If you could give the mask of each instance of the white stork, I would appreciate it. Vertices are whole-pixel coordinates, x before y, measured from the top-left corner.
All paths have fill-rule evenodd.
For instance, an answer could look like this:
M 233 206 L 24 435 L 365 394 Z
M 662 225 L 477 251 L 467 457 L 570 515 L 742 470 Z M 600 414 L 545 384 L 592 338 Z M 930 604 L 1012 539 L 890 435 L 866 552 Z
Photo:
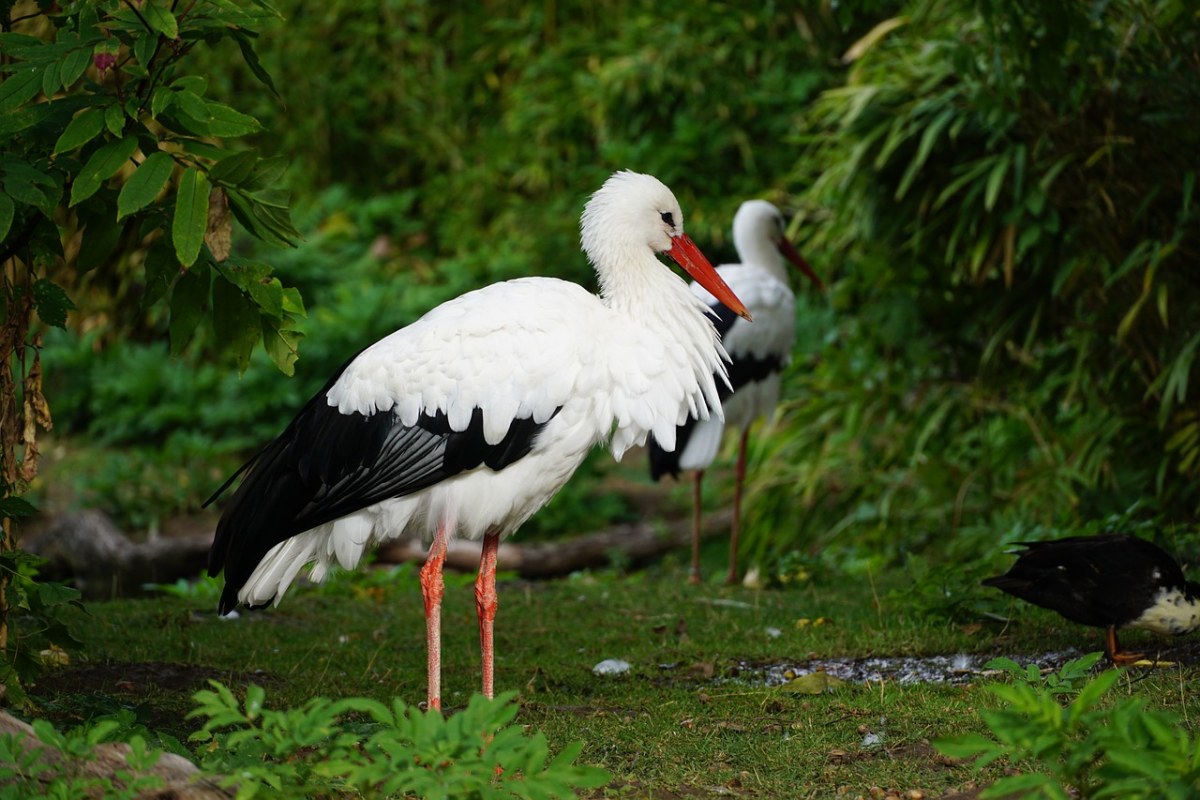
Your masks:
M 737 314 L 746 309 L 686 234 L 681 210 L 671 191 L 654 177 L 625 171 L 612 175 L 587 203 L 581 222 L 582 247 L 599 276 L 599 297 L 563 280 L 535 277 L 501 282 L 450 300 L 356 355 L 313 397 L 281 434 L 238 471 L 247 473 L 218 521 L 208 574 L 226 573 L 219 611 L 276 603 L 306 564 L 310 578 L 320 582 L 333 562 L 352 569 L 371 545 L 412 531 L 433 539 L 421 576 L 427 621 L 428 707 L 440 709 L 440 603 L 443 591 L 442 567 L 450 535 L 484 540 L 475 591 L 483 662 L 482 693 L 493 696 L 493 622 L 496 611 L 495 571 L 498 542 L 513 532 L 563 486 L 593 446 L 607 440 L 616 459 L 651 434 L 666 448 L 673 447 L 676 427 L 690 417 L 721 415 L 718 384 L 725 380 L 725 355 L 705 305 L 655 255 L 664 252 Z
M 741 263 L 721 265 L 716 270 L 752 313 L 753 325 L 738 320 L 738 315 L 702 284 L 692 283 L 692 292 L 708 306 L 732 363 L 728 366 L 728 383 L 718 385 L 725 416 L 691 417 L 667 440 L 653 436 L 649 448 L 650 475 L 656 480 L 666 473 L 677 477 L 681 470 L 693 470 L 692 562 L 690 582 L 700 583 L 699 549 L 701 513 L 701 486 L 704 473 L 718 452 L 727 425 L 741 432 L 736 465 L 729 566 L 726 583 L 738 582 L 737 553 L 748 431 L 756 418 L 769 416 L 778 402 L 782 369 L 789 362 L 794 340 L 794 296 L 787 279 L 785 257 L 821 289 L 825 288 L 815 272 L 786 238 L 784 218 L 776 207 L 765 200 L 744 201 L 733 219 L 733 238 Z

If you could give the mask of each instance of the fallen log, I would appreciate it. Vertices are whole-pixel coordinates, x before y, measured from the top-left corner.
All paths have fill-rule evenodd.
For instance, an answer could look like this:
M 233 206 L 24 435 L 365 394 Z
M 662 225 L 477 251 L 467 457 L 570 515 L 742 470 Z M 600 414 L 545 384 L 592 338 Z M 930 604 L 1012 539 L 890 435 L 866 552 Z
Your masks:
M 679 520 L 665 523 L 638 522 L 619 525 L 604 530 L 564 539 L 541 542 L 519 542 L 519 531 L 515 539 L 500 543 L 497 569 L 516 572 L 523 578 L 550 578 L 589 568 L 604 568 L 616 563 L 639 566 L 672 550 L 689 545 L 691 537 L 690 521 Z M 378 549 L 378 561 L 383 563 L 424 562 L 427 554 L 426 546 L 414 536 L 389 542 Z M 482 543 L 475 541 L 451 539 L 444 566 L 461 571 L 475 571 L 478 567 Z M 728 532 L 732 518 L 731 512 L 724 511 L 708 515 L 702 527 L 701 536 L 707 538 Z
M 62 515 L 37 534 L 22 541 L 23 548 L 46 559 L 39 572 L 43 579 L 71 582 L 89 601 L 142 594 L 147 583 L 167 584 L 196 577 L 205 570 L 213 536 L 211 532 L 161 537 L 143 542 L 131 541 L 103 512 L 90 510 Z M 498 569 L 517 572 L 524 578 L 550 578 L 589 568 L 603 568 L 616 564 L 636 567 L 690 543 L 690 522 L 685 520 L 626 523 L 599 531 L 547 542 L 521 542 L 519 534 L 499 546 Z M 425 562 L 426 548 L 417 538 L 405 538 L 384 544 L 378 551 L 379 563 Z M 445 566 L 462 571 L 474 571 L 478 566 L 481 543 L 455 539 L 450 542 Z M 732 515 L 725 511 L 707 515 L 701 532 L 704 538 L 728 533 Z
M 93 509 L 60 516 L 41 532 L 22 540 L 22 548 L 47 560 L 40 570 L 40 577 L 49 580 L 71 581 L 86 599 L 93 600 L 140 594 L 147 583 L 171 583 L 181 578 L 194 578 L 204 570 L 213 536 L 211 532 L 178 536 L 160 537 L 142 542 L 133 542 L 102 512 Z

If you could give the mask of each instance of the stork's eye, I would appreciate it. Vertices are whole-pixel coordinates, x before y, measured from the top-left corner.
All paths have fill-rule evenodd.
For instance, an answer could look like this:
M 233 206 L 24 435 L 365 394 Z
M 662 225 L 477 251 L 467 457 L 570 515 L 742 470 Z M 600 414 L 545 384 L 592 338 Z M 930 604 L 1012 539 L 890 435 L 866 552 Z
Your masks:
M 673 216 L 671 212 L 662 212 L 660 215 L 663 222 L 672 228 L 674 228 L 675 224 L 673 220 Z

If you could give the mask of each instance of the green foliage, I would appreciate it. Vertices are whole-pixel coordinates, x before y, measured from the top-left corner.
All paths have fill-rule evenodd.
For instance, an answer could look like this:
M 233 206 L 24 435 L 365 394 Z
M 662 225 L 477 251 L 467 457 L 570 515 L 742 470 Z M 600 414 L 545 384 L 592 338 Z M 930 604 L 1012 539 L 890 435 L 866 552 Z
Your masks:
M 1066 662 L 1056 671 L 1043 674 L 1036 664 L 1029 664 L 1023 667 L 1011 659 L 1002 657 L 991 660 L 985 665 L 986 669 L 999 670 L 1005 673 L 1014 685 L 1023 685 L 1053 695 L 1077 695 L 1103 657 L 1103 653 L 1095 652 Z
M 935 741 L 938 751 L 956 758 L 972 758 L 977 769 L 1003 758 L 1022 768 L 1020 772 L 1000 779 L 979 794 L 981 798 L 1001 798 L 1015 795 L 1063 800 L 1070 798 L 1191 798 L 1200 788 L 1200 742 L 1194 740 L 1175 714 L 1148 708 L 1143 698 L 1127 697 L 1105 705 L 1106 697 L 1124 673 L 1112 669 L 1090 679 L 1085 678 L 1102 656 L 1097 653 L 1067 663 L 1058 673 L 1043 678 L 1034 664 L 1023 669 L 1009 659 L 996 659 L 987 666 L 1004 670 L 1014 678 L 1012 684 L 989 686 L 988 690 L 1000 699 L 1004 707 L 980 712 L 994 739 L 975 733 Z
M 56 749 L 65 756 L 60 764 L 52 765 L 39 755 L 39 747 L 27 747 L 21 737 L 11 733 L 0 736 L 0 798 L 16 800 L 33 796 L 64 800 L 86 796 L 111 800 L 130 800 L 161 788 L 165 784 L 160 776 L 143 774 L 154 766 L 162 752 L 148 746 L 140 735 L 121 736 L 122 722 L 112 719 L 105 719 L 63 734 L 45 720 L 36 720 L 31 724 L 37 739 L 43 745 Z M 130 746 L 125 758 L 129 770 L 118 770 L 113 777 L 76 775 L 78 769 L 93 757 L 96 745 L 113 741 L 124 741 Z
M 317 696 L 295 710 L 275 711 L 265 707 L 265 693 L 260 686 L 249 686 L 244 702 L 239 702 L 229 689 L 212 680 L 212 689 L 196 693 L 197 708 L 190 716 L 205 719 L 203 727 L 191 738 L 200 743 L 204 769 L 211 774 L 226 774 L 223 785 L 236 788 L 237 798 L 261 796 L 304 797 L 351 790 L 368 796 L 417 796 L 429 798 L 575 798 L 574 787 L 591 788 L 603 785 L 609 777 L 603 770 L 572 765 L 583 745 L 573 743 L 551 760 L 544 735 L 525 736 L 519 727 L 510 725 L 518 710 L 511 693 L 492 701 L 476 694 L 464 710 L 446 718 L 439 712 L 425 713 L 396 699 L 390 707 L 366 698 L 332 700 Z
M 284 167 L 279 159 L 264 159 L 253 149 L 236 150 L 223 143 L 262 130 L 256 120 L 208 96 L 207 78 L 187 72 L 193 48 L 235 41 L 253 74 L 270 85 L 251 44 L 257 28 L 279 16 L 267 3 L 193 3 L 183 10 L 159 1 L 136 5 L 109 0 L 60 8 L 53 6 L 14 22 L 5 11 L 3 35 L 5 80 L 0 95 L 0 173 L 4 199 L 0 212 L 5 238 L 3 261 L 16 257 L 37 278 L 37 312 L 45 324 L 62 327 L 71 304 L 61 286 L 75 291 L 85 272 L 102 269 L 100 280 L 118 284 L 133 251 L 140 251 L 149 304 L 165 298 L 171 312 L 173 344 L 181 350 L 211 306 L 217 341 L 244 370 L 252 347 L 260 341 L 278 366 L 288 373 L 295 358 L 296 324 L 304 312 L 296 291 L 283 288 L 266 267 L 228 255 L 230 215 L 258 240 L 291 245 L 298 237 L 276 185 Z M 57 225 L 64 219 L 72 249 L 64 249 Z M 210 214 L 210 199 L 223 210 Z
M 1066 526 L 1126 508 L 1137 498 L 1152 498 L 1168 520 L 1188 520 L 1197 509 L 1193 487 L 1200 431 L 1189 405 L 1197 342 L 1179 314 L 1200 300 L 1192 273 L 1200 248 L 1193 153 L 1200 149 L 1200 86 L 1195 79 L 1200 20 L 1176 0 L 999 4 L 985 0 L 916 0 L 854 49 L 844 85 L 826 91 L 813 106 L 814 148 L 792 173 L 795 184 L 806 185 L 808 250 L 841 254 L 848 266 L 833 292 L 836 320 L 803 308 L 798 322 L 829 332 L 816 363 L 800 363 L 789 378 L 792 397 L 760 465 L 748 546 L 763 553 L 850 539 L 894 551 L 931 548 L 951 558 L 978 551 L 958 540 L 965 527 L 1004 529 L 1016 522 Z
M 170 584 L 145 584 L 142 588 L 148 591 L 156 592 L 175 597 L 192 599 L 205 608 L 210 609 L 216 606 L 223 589 L 224 583 L 222 578 L 209 576 L 205 574 L 193 580 L 181 578 Z
M 76 647 L 79 643 L 68 627 L 74 611 L 83 607 L 77 590 L 59 583 L 37 580 L 39 557 L 20 550 L 11 549 L 0 552 L 0 575 L 4 578 L 9 626 L 5 658 L 0 664 L 0 683 L 4 688 L 5 696 L 11 703 L 24 703 L 26 698 L 23 686 L 43 670 L 45 662 L 55 663 L 63 653 Z M 4 502 L 9 505 L 18 498 L 7 498 Z
M 575 798 L 575 788 L 597 788 L 608 781 L 605 770 L 572 764 L 583 745 L 573 743 L 551 758 L 543 734 L 528 735 L 511 723 L 518 709 L 510 694 L 491 701 L 476 695 L 465 709 L 446 718 L 439 712 L 425 713 L 398 700 L 390 706 L 363 697 L 335 701 L 317 696 L 298 708 L 280 711 L 267 708 L 262 687 L 250 686 L 242 703 L 224 685 L 210 680 L 211 690 L 198 691 L 190 718 L 204 719 L 203 727 L 190 738 L 199 744 L 202 775 L 234 791 L 236 798 L 328 796 L 351 792 L 370 797 L 485 798 Z M 31 723 L 38 741 L 63 753 L 62 766 L 50 766 L 15 735 L 0 736 L 0 798 L 39 796 L 62 798 L 88 796 L 119 800 L 162 787 L 162 778 L 138 774 L 152 767 L 163 751 L 146 743 L 157 740 L 178 754 L 183 749 L 175 739 L 152 733 L 126 709 L 62 733 L 44 719 Z M 117 772 L 114 779 L 76 776 L 78 766 L 91 759 L 98 744 L 125 741 L 129 769 Z
M 298 293 L 270 275 L 268 266 L 230 255 L 231 215 L 258 240 L 290 245 L 298 236 L 289 218 L 286 199 L 276 186 L 284 166 L 252 149 L 233 150 L 226 143 L 262 129 L 256 120 L 208 96 L 206 78 L 187 71 L 193 48 L 234 39 L 254 75 L 271 87 L 250 42 L 259 25 L 278 16 L 267 3 L 195 2 L 183 8 L 157 0 L 137 4 L 108 0 L 100 2 L 0 7 L 0 323 L 0 485 L 0 500 L 25 491 L 38 474 L 37 428 L 51 428 L 51 412 L 43 392 L 40 352 L 44 327 L 64 329 L 85 284 L 122 287 L 132 280 L 145 285 L 144 305 L 166 301 L 173 347 L 180 352 L 210 308 L 217 345 L 244 370 L 258 342 L 278 368 L 291 372 L 304 309 Z M 20 682 L 37 667 L 39 650 L 26 647 L 42 637 L 54 647 L 66 642 L 57 615 L 77 597 L 66 588 L 37 582 L 6 517 L 0 551 L 0 641 L 5 642 L 2 674 L 7 698 L 21 699 Z M 32 633 L 17 632 L 14 621 L 35 626 Z

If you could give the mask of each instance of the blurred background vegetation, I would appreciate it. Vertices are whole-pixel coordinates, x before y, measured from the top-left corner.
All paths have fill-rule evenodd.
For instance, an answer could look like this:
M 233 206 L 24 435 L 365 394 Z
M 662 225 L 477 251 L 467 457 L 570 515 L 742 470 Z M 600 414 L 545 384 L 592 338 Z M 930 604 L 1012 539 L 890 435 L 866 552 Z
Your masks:
M 168 357 L 166 308 L 142 306 L 143 280 L 135 259 L 77 276 L 70 331 L 47 331 L 44 360 L 56 438 L 34 493 L 43 506 L 95 505 L 140 531 L 191 513 L 252 447 L 273 435 L 349 354 L 451 296 L 492 281 L 538 273 L 594 284 L 577 241 L 578 216 L 586 197 L 616 168 L 652 172 L 674 189 L 687 214 L 687 229 L 714 262 L 734 260 L 728 229 L 735 209 L 745 198 L 767 197 L 788 210 L 793 237 L 832 288 L 798 303 L 799 341 L 780 414 L 755 440 L 746 549 L 771 572 L 877 569 L 904 560 L 934 570 L 1000 552 L 1002 542 L 1107 526 L 1137 526 L 1195 561 L 1200 421 L 1192 382 L 1200 329 L 1189 317 L 1200 298 L 1200 236 L 1194 190 L 1200 144 L 1200 16 L 1186 0 L 940 0 L 778 3 L 498 0 L 482 5 L 393 0 L 376 3 L 285 1 L 283 23 L 265 31 L 256 49 L 280 94 L 274 98 L 229 51 L 196 52 L 211 96 L 255 116 L 265 126 L 257 147 L 286 157 L 300 247 L 283 251 L 235 238 L 235 253 L 269 260 L 287 285 L 299 287 L 309 312 L 295 378 L 287 379 L 259 352 L 244 376 L 201 335 L 177 358 Z M 527 532 L 581 533 L 635 512 L 613 492 L 611 458 L 598 454 Z M 636 458 L 620 469 L 620 480 L 648 480 Z

